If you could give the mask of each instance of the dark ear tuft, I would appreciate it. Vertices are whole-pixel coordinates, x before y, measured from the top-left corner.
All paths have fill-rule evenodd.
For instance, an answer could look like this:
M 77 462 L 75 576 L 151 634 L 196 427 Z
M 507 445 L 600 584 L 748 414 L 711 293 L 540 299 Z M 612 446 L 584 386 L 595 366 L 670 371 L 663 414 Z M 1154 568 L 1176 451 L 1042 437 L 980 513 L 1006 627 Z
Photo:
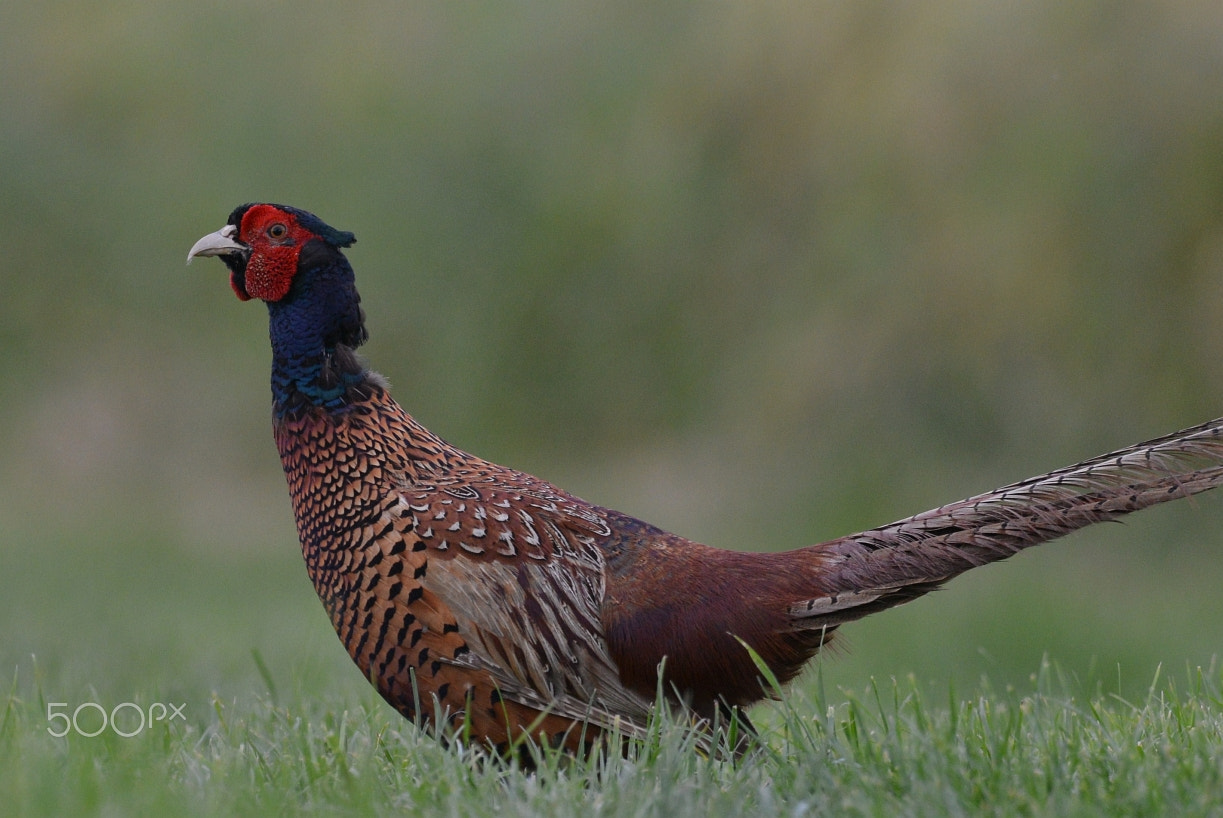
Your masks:
M 337 230 L 324 222 L 312 213 L 288 206 L 274 205 L 294 215 L 301 226 L 314 233 L 334 247 L 341 248 L 348 247 L 355 243 L 356 239 L 352 232 Z
M 331 246 L 339 248 L 349 247 L 356 242 L 355 235 L 351 232 L 338 230 L 330 226 L 313 214 L 294 207 L 271 203 L 266 203 L 273 207 L 277 208 L 293 215 L 301 226 L 320 237 Z M 246 211 L 257 204 L 252 202 L 241 205 L 233 210 L 228 219 L 228 224 L 239 228 Z

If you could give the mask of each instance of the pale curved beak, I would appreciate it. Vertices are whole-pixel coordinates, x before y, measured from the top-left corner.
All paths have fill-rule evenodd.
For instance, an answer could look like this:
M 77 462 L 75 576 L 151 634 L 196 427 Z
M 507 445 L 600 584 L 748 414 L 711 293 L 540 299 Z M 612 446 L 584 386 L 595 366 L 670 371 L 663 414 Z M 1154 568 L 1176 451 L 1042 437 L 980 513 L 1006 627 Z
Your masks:
M 218 231 L 209 234 L 203 237 L 192 246 L 188 254 L 187 263 L 190 264 L 194 257 L 228 255 L 249 253 L 250 248 L 233 238 L 238 230 L 234 225 L 227 225 Z

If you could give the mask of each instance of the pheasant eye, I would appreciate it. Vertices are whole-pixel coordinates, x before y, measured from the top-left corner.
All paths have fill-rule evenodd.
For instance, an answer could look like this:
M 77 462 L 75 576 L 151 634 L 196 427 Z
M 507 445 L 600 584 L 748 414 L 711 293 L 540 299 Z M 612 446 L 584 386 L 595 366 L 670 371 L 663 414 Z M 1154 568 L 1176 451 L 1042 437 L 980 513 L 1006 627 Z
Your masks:
M 268 228 L 267 233 L 272 239 L 280 239 L 285 237 L 288 232 L 287 228 L 284 224 L 276 223 Z

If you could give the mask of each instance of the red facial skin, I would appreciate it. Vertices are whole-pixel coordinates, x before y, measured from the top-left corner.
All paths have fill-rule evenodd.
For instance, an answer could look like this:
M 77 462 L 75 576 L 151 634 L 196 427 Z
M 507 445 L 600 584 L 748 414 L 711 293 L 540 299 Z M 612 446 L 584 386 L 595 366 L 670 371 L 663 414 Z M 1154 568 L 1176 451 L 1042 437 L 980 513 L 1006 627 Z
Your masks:
M 242 301 L 258 298 L 267 301 L 278 301 L 288 294 L 297 268 L 299 252 L 304 244 L 317 236 L 297 223 L 295 216 L 270 205 L 262 204 L 251 207 L 243 216 L 237 239 L 252 248 L 246 266 L 244 288 L 231 273 L 231 286 Z

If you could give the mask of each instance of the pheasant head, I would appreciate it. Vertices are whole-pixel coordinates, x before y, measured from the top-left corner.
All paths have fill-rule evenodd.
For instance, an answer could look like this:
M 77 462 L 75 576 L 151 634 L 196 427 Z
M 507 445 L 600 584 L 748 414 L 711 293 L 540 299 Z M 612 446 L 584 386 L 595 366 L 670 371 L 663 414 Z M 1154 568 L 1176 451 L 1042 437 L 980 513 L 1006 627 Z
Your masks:
M 231 285 L 240 300 L 258 298 L 271 302 L 279 301 L 288 296 L 300 263 L 303 249 L 313 242 L 320 242 L 334 249 L 348 247 L 355 243 L 355 236 L 350 232 L 336 230 L 308 212 L 284 205 L 253 203 L 241 205 L 232 212 L 225 227 L 200 239 L 189 251 L 188 263 L 197 256 L 220 256 L 231 271 Z
M 240 300 L 261 299 L 268 305 L 274 361 L 272 387 L 278 413 L 309 405 L 337 408 L 346 403 L 345 394 L 368 375 L 366 368 L 351 352 L 368 338 L 351 266 L 341 250 L 355 243 L 354 234 L 333 228 L 312 214 L 289 206 L 252 202 L 235 208 L 224 227 L 201 238 L 189 251 L 188 262 L 199 256 L 219 256 L 229 269 L 231 286 Z

